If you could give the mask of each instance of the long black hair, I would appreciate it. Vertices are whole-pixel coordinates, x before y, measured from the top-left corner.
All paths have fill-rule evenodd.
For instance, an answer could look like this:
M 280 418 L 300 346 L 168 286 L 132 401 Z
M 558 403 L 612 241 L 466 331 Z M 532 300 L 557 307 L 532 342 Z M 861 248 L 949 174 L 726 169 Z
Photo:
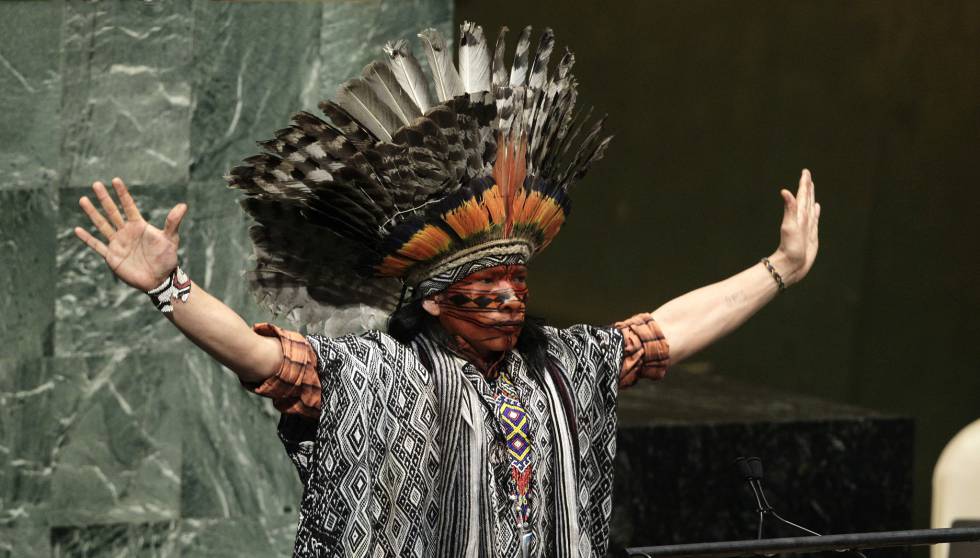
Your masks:
M 406 345 L 410 344 L 415 337 L 424 331 L 431 330 L 435 332 L 441 331 L 441 326 L 435 316 L 428 313 L 422 306 L 422 299 L 407 302 L 401 305 L 393 312 L 388 321 L 388 332 L 393 338 Z M 527 316 L 517 341 L 516 348 L 522 355 L 530 370 L 544 373 L 547 360 L 547 347 L 548 343 L 544 328 L 544 319 Z

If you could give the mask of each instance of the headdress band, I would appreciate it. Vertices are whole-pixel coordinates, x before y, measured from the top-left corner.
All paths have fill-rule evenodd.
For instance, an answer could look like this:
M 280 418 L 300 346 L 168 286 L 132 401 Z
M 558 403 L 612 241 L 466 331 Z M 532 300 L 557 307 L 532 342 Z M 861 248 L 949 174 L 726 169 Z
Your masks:
M 444 290 L 454 283 L 472 274 L 482 270 L 503 265 L 523 265 L 527 263 L 531 255 L 531 247 L 525 242 L 508 239 L 489 242 L 454 254 L 452 257 L 432 268 L 419 279 L 413 291 L 413 298 L 422 298 Z

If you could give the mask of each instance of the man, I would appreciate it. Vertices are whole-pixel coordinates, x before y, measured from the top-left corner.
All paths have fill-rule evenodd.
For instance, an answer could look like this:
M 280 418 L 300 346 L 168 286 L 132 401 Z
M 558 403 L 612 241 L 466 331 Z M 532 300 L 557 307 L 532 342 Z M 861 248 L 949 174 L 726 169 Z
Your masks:
M 402 41 L 386 46 L 387 57 L 341 87 L 336 100 L 320 104 L 331 123 L 304 112 L 262 146 L 269 151 L 232 170 L 228 181 L 248 194 L 242 204 L 257 222 L 251 233 L 259 261 L 251 283 L 278 308 L 315 316 L 355 304 L 391 312 L 387 330 L 332 338 L 294 333 L 265 323 L 252 327 L 186 277 L 177 264 L 178 229 L 188 206 L 174 206 L 160 231 L 144 221 L 121 179 L 112 181 L 122 212 L 99 181 L 92 185 L 104 215 L 84 196 L 79 203 L 104 240 L 76 227 L 76 235 L 103 257 L 119 279 L 148 293 L 156 306 L 189 338 L 238 375 L 245 387 L 273 399 L 282 416 L 279 433 L 304 483 L 295 556 L 601 556 L 607 547 L 616 423 L 616 391 L 643 377 L 659 379 L 667 369 L 734 329 L 783 289 L 805 277 L 817 254 L 819 209 L 809 171 L 802 171 L 796 196 L 785 190 L 780 246 L 771 256 L 743 272 L 607 328 L 579 326 L 558 330 L 526 318 L 528 260 L 553 240 L 569 210 L 568 187 L 605 151 L 600 122 L 580 136 L 583 121 L 574 122 L 575 82 L 570 73 L 573 58 L 567 51 L 550 79 L 546 74 L 554 37 L 546 29 L 531 62 L 529 28 L 522 32 L 510 72 L 503 65 L 503 32 L 491 57 L 478 25 L 462 26 L 459 71 L 447 57 L 445 40 L 431 30 L 421 32 L 438 99 L 432 100 L 418 63 Z

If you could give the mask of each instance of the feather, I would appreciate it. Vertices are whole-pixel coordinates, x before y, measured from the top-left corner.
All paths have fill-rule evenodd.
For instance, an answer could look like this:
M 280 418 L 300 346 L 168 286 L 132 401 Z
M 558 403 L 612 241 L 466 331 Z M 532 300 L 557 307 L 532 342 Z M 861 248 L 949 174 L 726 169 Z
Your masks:
M 510 75 L 510 86 L 515 87 L 525 85 L 527 81 L 527 73 L 529 60 L 530 38 L 532 27 L 528 26 L 522 30 L 516 47 L 513 64 Z
M 413 56 L 407 41 L 399 40 L 392 43 L 387 43 L 384 48 L 388 56 L 388 64 L 399 84 L 423 113 L 429 110 L 433 104 L 428 87 L 428 82 L 417 59 Z
M 358 151 L 355 147 L 341 131 L 312 114 L 305 112 L 295 113 L 292 118 L 296 126 L 305 133 L 316 138 L 316 145 L 325 152 L 328 158 L 332 159 L 331 165 L 335 165 L 353 155 Z
M 508 27 L 504 26 L 499 30 L 494 52 L 492 72 L 493 88 L 495 93 L 499 88 L 507 86 L 509 77 L 504 61 L 506 45 L 506 35 L 508 31 Z
M 231 170 L 225 180 L 245 193 L 242 205 L 256 221 L 251 231 L 257 262 L 248 279 L 275 309 L 312 315 L 349 302 L 366 304 L 370 310 L 393 307 L 398 291 L 398 280 L 372 278 L 380 272 L 402 277 L 443 254 L 502 236 L 523 237 L 539 252 L 555 237 L 571 207 L 566 191 L 603 155 L 612 139 L 603 133 L 603 120 L 593 121 L 590 111 L 576 117 L 577 83 L 571 71 L 575 56 L 566 48 L 553 73 L 548 68 L 555 46 L 553 31 L 545 28 L 531 54 L 531 27 L 521 30 L 510 67 L 505 66 L 507 27 L 501 29 L 491 54 L 481 27 L 467 21 L 461 26 L 457 72 L 449 43 L 432 28 L 419 33 L 435 83 L 434 91 L 405 40 L 385 44 L 385 56 L 365 67 L 360 77 L 343 83 L 334 100 L 320 103 L 326 119 L 301 111 L 271 139 L 258 142 L 263 151 Z
M 390 108 L 398 118 L 400 122 L 400 127 L 410 125 L 414 119 L 421 115 L 419 108 L 398 82 L 389 66 L 379 61 L 374 61 L 366 66 L 363 72 L 363 76 L 374 92 L 377 98 Z
M 377 137 L 352 117 L 349 113 L 336 103 L 332 101 L 324 101 L 319 103 L 319 107 L 330 119 L 341 133 L 348 139 L 355 149 L 359 151 L 367 148 L 371 146 L 377 141 Z
M 557 73 L 559 82 L 567 82 L 570 76 L 570 72 L 573 65 L 574 65 L 575 59 L 574 53 L 566 46 L 562 58 L 559 63 Z
M 465 22 L 460 28 L 459 71 L 463 85 L 464 91 L 469 93 L 491 90 L 491 60 L 482 29 L 483 28 L 471 22 Z
M 335 102 L 344 109 L 357 121 L 374 135 L 383 141 L 389 141 L 396 130 L 401 127 L 398 116 L 377 95 L 367 81 L 358 78 L 345 81 L 339 88 L 336 95 Z
M 357 276 L 355 267 L 362 251 L 361 245 L 352 242 L 308 221 L 301 206 L 287 202 L 246 198 L 240 205 L 256 222 L 249 230 L 249 235 L 255 245 L 256 269 L 249 272 L 248 277 L 252 287 L 262 293 L 267 302 L 276 302 L 274 311 L 280 314 L 296 309 L 298 299 L 311 298 L 322 304 L 344 307 L 359 304 L 367 304 L 390 312 L 396 301 L 394 295 L 399 290 L 395 281 L 362 278 Z M 316 309 L 317 304 L 309 304 L 311 310 Z M 309 296 L 302 292 L 309 288 Z M 313 237 L 319 242 L 309 242 Z M 304 320 L 309 318 L 304 312 Z
M 425 48 L 425 53 L 432 71 L 436 87 L 437 97 L 441 103 L 465 92 L 459 75 L 454 65 L 450 54 L 447 50 L 447 45 L 443 36 L 432 27 L 419 33 Z
M 541 36 L 534 61 L 531 67 L 528 82 L 529 87 L 537 89 L 544 87 L 547 77 L 548 64 L 554 45 L 554 34 L 551 28 L 546 28 Z
M 523 136 L 525 112 L 528 108 L 524 105 L 527 99 L 527 90 L 526 86 L 520 86 L 513 89 L 513 94 L 512 98 L 513 104 L 513 118 L 511 119 L 509 128 L 503 131 L 512 143 L 517 143 L 518 139 Z
M 497 89 L 495 93 L 496 117 L 494 124 L 495 131 L 502 132 L 509 129 L 514 112 L 513 99 L 513 89 L 508 86 L 504 86 Z
M 570 127 L 569 131 L 558 143 L 554 154 L 555 160 L 553 163 L 556 168 L 560 161 L 566 159 L 579 134 L 587 121 L 591 118 L 592 112 L 591 106 L 584 115 L 580 115 L 574 118 L 574 122 Z M 554 178 L 557 183 L 563 184 L 559 172 L 555 172 Z
M 562 184 L 562 188 L 567 191 L 572 181 L 584 175 L 588 165 L 602 155 L 611 138 L 598 139 L 606 117 L 604 116 L 596 121 L 586 136 L 581 142 L 574 159 L 558 178 L 558 182 Z

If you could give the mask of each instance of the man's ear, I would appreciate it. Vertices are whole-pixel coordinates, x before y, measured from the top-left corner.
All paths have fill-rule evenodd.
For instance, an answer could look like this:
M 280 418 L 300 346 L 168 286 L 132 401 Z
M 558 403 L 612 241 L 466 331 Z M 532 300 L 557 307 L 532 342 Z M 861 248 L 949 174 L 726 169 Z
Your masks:
M 439 316 L 441 309 L 438 304 L 433 297 L 428 297 L 422 300 L 422 305 L 423 309 L 431 315 L 434 316 Z

